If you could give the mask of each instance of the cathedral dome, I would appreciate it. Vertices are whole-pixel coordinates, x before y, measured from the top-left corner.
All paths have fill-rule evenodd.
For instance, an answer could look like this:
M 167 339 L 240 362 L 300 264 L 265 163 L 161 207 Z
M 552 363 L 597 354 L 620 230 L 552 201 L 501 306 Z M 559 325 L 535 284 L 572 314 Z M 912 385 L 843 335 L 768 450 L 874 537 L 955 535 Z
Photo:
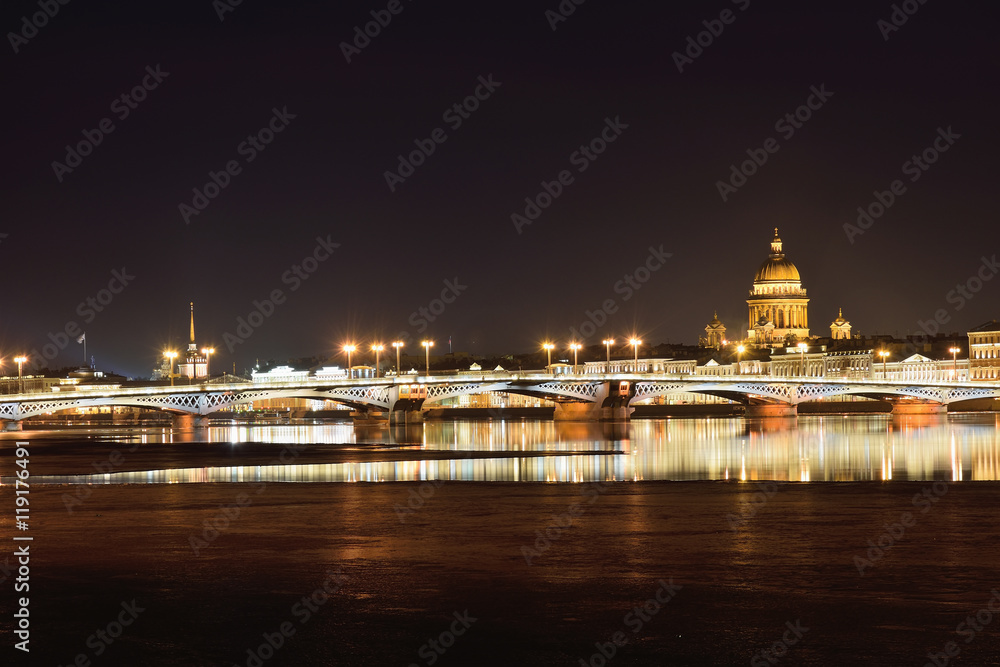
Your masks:
M 784 282 L 789 281 L 800 282 L 801 280 L 799 272 L 793 263 L 786 259 L 782 249 L 782 242 L 778 235 L 778 231 L 775 227 L 775 234 L 771 244 L 771 253 L 756 272 L 754 279 L 754 283 L 767 282 Z

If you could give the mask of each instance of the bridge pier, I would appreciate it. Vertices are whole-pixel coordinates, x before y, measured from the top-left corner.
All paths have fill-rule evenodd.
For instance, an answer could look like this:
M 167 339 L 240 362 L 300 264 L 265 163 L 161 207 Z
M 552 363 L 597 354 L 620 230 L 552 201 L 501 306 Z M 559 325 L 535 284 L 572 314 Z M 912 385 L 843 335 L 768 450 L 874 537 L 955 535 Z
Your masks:
M 22 422 L 15 420 L 8 421 L 4 421 L 2 430 L 5 432 L 18 432 L 23 430 Z
M 746 417 L 797 417 L 797 406 L 783 403 L 775 403 L 773 404 L 768 404 L 750 405 L 746 406 Z
M 556 402 L 553 417 L 554 421 L 599 421 L 603 409 L 594 403 L 570 402 Z
M 209 426 L 209 416 L 189 414 L 175 414 L 171 416 L 172 428 L 177 429 L 186 429 L 205 428 Z
M 416 410 L 394 410 L 389 413 L 389 425 L 400 425 L 423 424 L 423 411 L 418 409 Z

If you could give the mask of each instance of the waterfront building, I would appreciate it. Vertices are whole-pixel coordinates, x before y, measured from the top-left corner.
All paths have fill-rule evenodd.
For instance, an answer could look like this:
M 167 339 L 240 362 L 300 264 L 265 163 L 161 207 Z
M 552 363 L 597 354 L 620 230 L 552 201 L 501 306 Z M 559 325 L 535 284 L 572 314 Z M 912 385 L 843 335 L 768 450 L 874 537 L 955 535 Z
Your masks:
M 196 379 L 206 377 L 208 372 L 207 358 L 199 350 L 195 340 L 194 312 L 193 301 L 190 304 L 190 339 L 184 363 L 178 363 L 177 369 L 177 374 L 181 377 L 191 378 Z
M 974 381 L 981 380 L 995 380 L 1000 379 L 1000 322 L 992 320 L 975 328 L 968 332 L 969 346 L 969 379 Z
M 747 303 L 749 315 L 747 335 L 749 344 L 758 347 L 782 346 L 791 341 L 809 339 L 807 306 L 809 301 L 798 270 L 784 255 L 782 241 L 775 227 L 769 256 L 757 270 Z

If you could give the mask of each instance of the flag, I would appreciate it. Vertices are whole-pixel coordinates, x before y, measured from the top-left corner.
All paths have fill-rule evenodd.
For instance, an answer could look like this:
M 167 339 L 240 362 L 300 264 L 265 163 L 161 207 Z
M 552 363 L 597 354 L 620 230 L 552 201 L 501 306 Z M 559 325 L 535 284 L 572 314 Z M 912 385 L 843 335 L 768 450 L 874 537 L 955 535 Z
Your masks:
M 77 344 L 82 344 L 86 340 L 84 332 L 81 336 L 76 339 Z

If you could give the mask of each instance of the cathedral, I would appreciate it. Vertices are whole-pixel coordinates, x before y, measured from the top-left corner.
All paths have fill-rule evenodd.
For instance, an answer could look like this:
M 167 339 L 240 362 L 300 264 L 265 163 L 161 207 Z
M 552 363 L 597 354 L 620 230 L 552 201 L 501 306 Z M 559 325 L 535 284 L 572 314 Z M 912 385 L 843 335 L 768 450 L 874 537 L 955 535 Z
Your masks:
M 809 338 L 808 317 L 808 299 L 797 268 L 785 257 L 782 242 L 775 227 L 770 254 L 757 270 L 747 303 L 749 310 L 747 340 L 751 346 L 767 347 L 784 344 L 788 339 L 805 340 Z

